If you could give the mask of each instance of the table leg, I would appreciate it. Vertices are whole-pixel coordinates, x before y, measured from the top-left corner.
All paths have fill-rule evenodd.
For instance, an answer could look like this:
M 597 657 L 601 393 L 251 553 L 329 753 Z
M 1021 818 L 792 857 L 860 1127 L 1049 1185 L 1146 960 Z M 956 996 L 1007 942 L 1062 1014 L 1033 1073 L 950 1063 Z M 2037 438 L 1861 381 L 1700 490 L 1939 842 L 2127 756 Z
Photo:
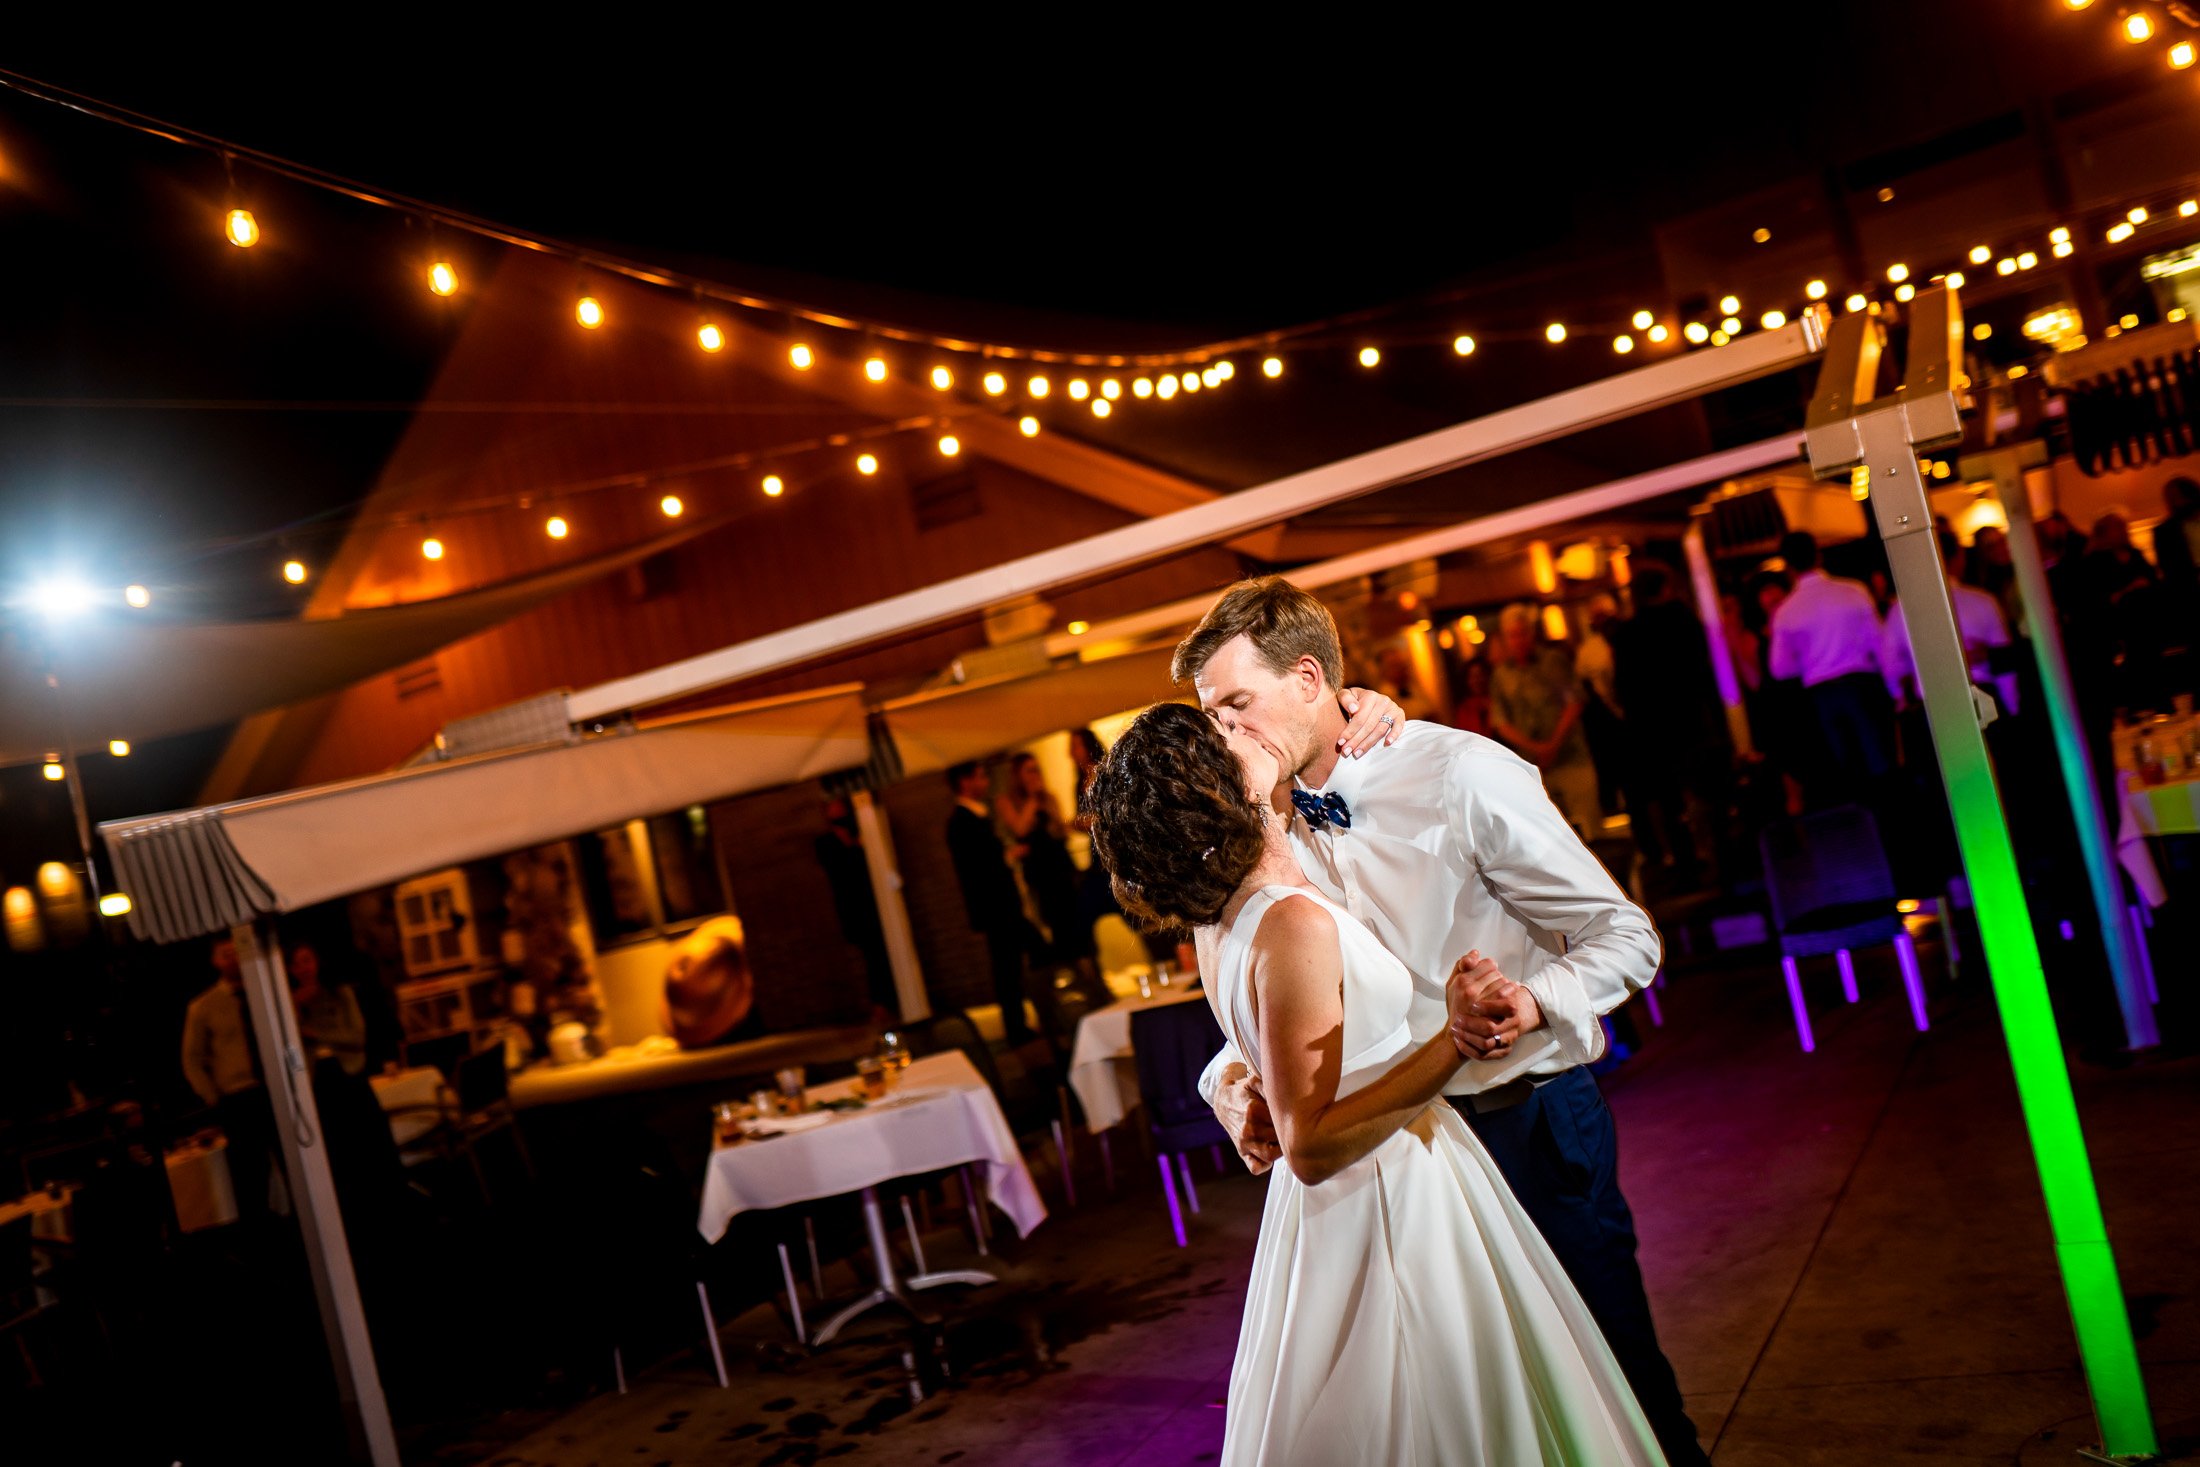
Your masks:
M 846 1324 L 874 1308 L 891 1303 L 919 1322 L 933 1323 L 935 1318 L 921 1309 L 907 1291 L 954 1283 L 982 1285 L 999 1281 L 994 1275 L 975 1270 L 954 1270 L 920 1273 L 903 1280 L 897 1274 L 876 1188 L 866 1187 L 861 1194 L 862 1207 L 877 1276 L 877 1287 L 838 1311 L 816 1332 L 815 1344 L 821 1347 L 831 1342 Z

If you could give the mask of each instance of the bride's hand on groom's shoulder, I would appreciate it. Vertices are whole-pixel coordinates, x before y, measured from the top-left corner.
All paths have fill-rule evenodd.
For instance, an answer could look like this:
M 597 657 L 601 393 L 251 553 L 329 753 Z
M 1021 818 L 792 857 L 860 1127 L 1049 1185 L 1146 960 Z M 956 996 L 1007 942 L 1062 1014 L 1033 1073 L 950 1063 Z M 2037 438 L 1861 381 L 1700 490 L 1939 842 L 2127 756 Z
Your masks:
M 1283 1155 L 1258 1075 L 1242 1064 L 1233 1064 L 1224 1071 L 1215 1090 L 1214 1107 L 1217 1117 L 1250 1171 L 1257 1175 L 1269 1169 Z
M 1404 716 L 1401 706 L 1387 695 L 1359 687 L 1348 687 L 1341 690 L 1337 701 L 1349 720 L 1339 740 L 1339 749 L 1346 757 L 1356 758 L 1376 747 L 1396 742 L 1402 731 Z
M 1521 1035 L 1542 1026 L 1540 1006 L 1530 990 L 1503 975 L 1495 961 L 1473 950 L 1457 960 L 1445 987 L 1451 1037 L 1462 1056 L 1470 1060 L 1500 1059 L 1509 1054 Z

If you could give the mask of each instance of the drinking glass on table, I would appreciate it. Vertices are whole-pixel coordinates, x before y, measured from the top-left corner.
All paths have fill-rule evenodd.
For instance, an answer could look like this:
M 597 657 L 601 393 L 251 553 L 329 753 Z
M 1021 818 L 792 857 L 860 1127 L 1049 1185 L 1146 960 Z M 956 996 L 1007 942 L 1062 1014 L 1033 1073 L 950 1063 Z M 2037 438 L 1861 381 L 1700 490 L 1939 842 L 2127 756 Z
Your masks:
M 907 1069 L 912 1057 L 906 1043 L 897 1030 L 887 1030 L 880 1036 L 880 1058 L 893 1070 Z
M 882 1057 L 869 1056 L 857 1059 L 855 1068 L 860 1084 L 861 1093 L 868 1099 L 880 1099 L 886 1095 L 890 1070 L 888 1063 Z
M 791 1066 L 777 1071 L 775 1076 L 783 1102 L 784 1109 L 790 1114 L 799 1114 L 805 1107 L 806 1069 L 801 1066 Z

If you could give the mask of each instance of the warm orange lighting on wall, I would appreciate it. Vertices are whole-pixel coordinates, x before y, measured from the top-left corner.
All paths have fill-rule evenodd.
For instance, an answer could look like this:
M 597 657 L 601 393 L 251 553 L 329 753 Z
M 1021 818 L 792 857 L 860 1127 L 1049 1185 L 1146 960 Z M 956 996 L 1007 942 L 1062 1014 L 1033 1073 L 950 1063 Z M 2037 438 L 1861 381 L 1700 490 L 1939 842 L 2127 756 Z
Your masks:
M 1528 551 L 1532 582 L 1538 593 L 1547 595 L 1555 592 L 1558 584 L 1557 570 L 1548 542 L 1537 540 L 1530 543 Z

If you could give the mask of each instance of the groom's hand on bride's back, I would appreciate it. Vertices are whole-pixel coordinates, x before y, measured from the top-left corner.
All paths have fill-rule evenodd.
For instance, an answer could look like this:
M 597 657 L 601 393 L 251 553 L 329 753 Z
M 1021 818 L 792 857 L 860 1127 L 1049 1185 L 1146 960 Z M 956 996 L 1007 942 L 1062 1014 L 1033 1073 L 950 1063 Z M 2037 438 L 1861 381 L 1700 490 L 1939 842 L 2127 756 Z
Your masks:
M 1243 1064 L 1232 1064 L 1224 1071 L 1216 1087 L 1213 1104 L 1218 1119 L 1251 1172 L 1258 1174 L 1268 1170 L 1283 1155 L 1258 1076 Z
M 1494 961 L 1473 950 L 1458 960 L 1446 984 L 1450 1034 L 1462 1057 L 1471 1060 L 1500 1059 L 1509 1054 L 1521 1035 L 1542 1027 L 1543 1019 L 1538 1001 L 1528 989 L 1503 975 Z

